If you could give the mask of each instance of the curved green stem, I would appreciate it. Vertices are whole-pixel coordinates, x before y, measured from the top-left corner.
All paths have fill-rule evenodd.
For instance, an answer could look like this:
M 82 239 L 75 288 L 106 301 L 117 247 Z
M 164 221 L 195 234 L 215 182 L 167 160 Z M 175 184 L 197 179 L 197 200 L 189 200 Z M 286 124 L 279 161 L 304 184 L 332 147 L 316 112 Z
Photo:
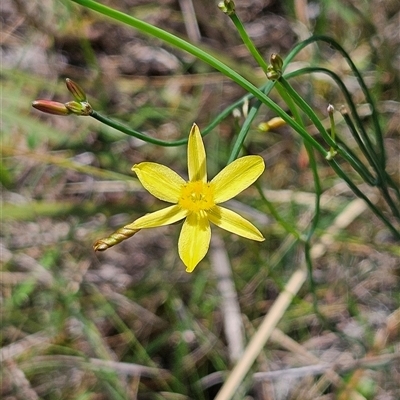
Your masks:
M 318 130 L 325 141 L 330 147 L 336 147 L 336 144 L 326 130 L 319 118 L 308 104 L 292 87 L 289 83 L 284 77 L 280 77 L 276 83 L 277 86 L 280 85 L 294 101 L 313 123 Z
M 327 153 L 326 150 L 287 114 L 284 110 L 275 103 L 259 89 L 245 79 L 239 74 L 217 59 L 201 49 L 178 37 L 157 27 L 151 25 L 145 22 L 103 5 L 91 0 L 71 0 L 77 3 L 139 30 L 149 35 L 157 37 L 163 41 L 181 49 L 193 55 L 199 59 L 205 62 L 238 84 L 267 106 L 283 119 L 307 141 L 312 146 L 326 158 Z
M 382 165 L 383 169 L 385 169 L 386 161 L 385 149 L 384 147 L 382 130 L 381 129 L 377 109 L 374 101 L 367 86 L 366 85 L 362 76 L 349 55 L 333 38 L 326 36 L 322 35 L 318 35 L 310 38 L 305 41 L 307 45 L 313 42 L 319 41 L 326 42 L 338 51 L 344 57 L 351 69 L 356 78 L 365 97 L 370 106 L 371 110 L 371 115 L 374 125 L 374 130 L 376 141 L 377 141 L 379 157 L 378 158 Z
M 373 203 L 371 201 L 352 181 L 344 172 L 334 159 L 328 161 L 330 165 L 339 177 L 343 179 L 358 198 L 359 197 L 367 203 L 369 207 L 374 213 L 389 229 L 397 240 L 400 240 L 400 233 L 391 223 L 386 217 L 382 211 Z
M 313 300 L 313 310 L 320 319 L 322 324 L 325 320 L 318 309 L 318 301 L 315 282 L 312 274 L 313 270 L 313 266 L 311 254 L 311 249 L 312 247 L 311 240 L 316 228 L 317 228 L 320 216 L 320 202 L 322 193 L 322 189 L 318 172 L 318 166 L 312 148 L 308 143 L 304 143 L 305 148 L 309 157 L 309 161 L 313 176 L 315 192 L 315 209 L 311 224 L 304 242 L 305 259 L 307 268 L 309 285 Z M 289 107 L 296 121 L 304 127 L 304 124 L 298 109 L 291 96 L 284 90 L 282 86 L 278 84 L 276 88 L 278 92 Z
M 232 162 L 237 158 L 249 131 L 249 130 L 254 119 L 258 112 L 259 107 L 262 102 L 257 102 L 257 104 L 251 107 L 248 113 L 247 117 L 244 122 L 237 137 L 227 163 L 228 165 Z
M 237 30 L 240 35 L 243 42 L 251 54 L 263 70 L 266 75 L 268 71 L 268 65 L 262 57 L 254 45 L 253 41 L 252 41 L 239 18 L 236 13 L 230 14 L 229 15 Z
M 382 168 L 377 159 L 378 158 L 371 141 L 365 130 L 357 112 L 356 107 L 348 90 L 338 75 L 331 70 L 321 67 L 307 67 L 292 72 L 284 76 L 286 80 L 305 74 L 318 72 L 323 73 L 331 77 L 339 87 L 346 100 L 351 112 L 357 123 L 358 131 L 349 127 L 354 138 L 368 161 L 374 169 L 382 171 Z M 359 136 L 358 130 L 361 134 Z
M 169 146 L 178 146 L 183 145 L 187 143 L 187 139 L 182 139 L 175 141 L 170 142 L 159 139 L 156 139 L 146 135 L 133 129 L 128 127 L 120 122 L 113 120 L 95 111 L 93 111 L 90 116 L 99 121 L 105 124 L 126 134 L 152 144 L 164 146 L 168 147 Z
M 342 142 L 341 154 L 345 152 L 348 159 L 353 167 L 368 184 L 372 186 L 378 186 L 382 193 L 394 216 L 400 217 L 399 211 L 389 193 L 387 189 L 388 185 L 394 189 L 398 198 L 400 198 L 399 188 L 391 181 L 387 173 L 382 166 L 384 163 L 380 161 L 379 156 L 375 151 L 373 146 L 365 130 L 357 112 L 357 110 L 351 96 L 346 87 L 338 75 L 329 69 L 318 67 L 307 67 L 287 74 L 284 78 L 288 79 L 308 73 L 320 72 L 329 75 L 339 87 L 346 100 L 352 114 L 357 122 L 358 132 L 348 114 L 344 112 L 343 117 L 353 137 L 356 141 L 360 149 L 376 173 L 378 178 L 376 179 L 371 175 L 367 169 L 354 153 Z
M 291 86 L 285 78 L 281 77 L 278 81 L 278 84 L 281 84 L 284 89 L 288 94 L 305 113 L 309 117 L 323 137 L 327 144 L 331 147 L 338 151 L 343 158 L 361 175 L 363 179 L 371 183 L 375 180 L 371 176 L 367 168 L 358 159 L 354 157 L 349 153 L 343 150 L 343 148 L 338 147 L 336 143 L 327 132 L 320 120 L 315 113 L 308 104 L 308 103 L 301 98 L 298 94 Z
M 280 225 L 284 228 L 286 232 L 291 233 L 296 239 L 301 241 L 302 240 L 302 236 L 301 235 L 297 230 L 297 229 L 287 222 L 280 216 L 278 212 L 274 206 L 265 196 L 261 187 L 259 183 L 256 182 L 255 185 L 263 201 L 266 205 L 268 209 L 268 211 L 274 218 L 278 223 Z

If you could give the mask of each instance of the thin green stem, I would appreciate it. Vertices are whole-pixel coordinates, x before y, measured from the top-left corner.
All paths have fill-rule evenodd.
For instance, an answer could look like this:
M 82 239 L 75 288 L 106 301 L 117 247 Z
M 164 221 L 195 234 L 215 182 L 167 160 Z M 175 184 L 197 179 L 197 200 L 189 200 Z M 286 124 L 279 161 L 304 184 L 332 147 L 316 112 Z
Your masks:
M 254 119 L 258 112 L 259 107 L 261 103 L 258 101 L 256 105 L 252 106 L 249 111 L 247 117 L 243 123 L 230 155 L 227 164 L 229 164 L 235 160 L 238 156 L 249 131 L 249 130 Z
M 311 108 L 306 101 L 304 101 L 285 79 L 282 77 L 278 80 L 277 84 L 281 84 L 288 94 L 305 113 L 309 117 L 330 147 L 338 151 L 343 158 L 360 174 L 363 179 L 367 179 L 367 181 L 373 182 L 373 178 L 371 178 L 368 170 L 365 165 L 355 159 L 348 153 L 342 150 L 344 148 L 338 148 L 337 144 L 331 137 L 327 132 L 322 123 Z
M 379 159 L 382 164 L 382 168 L 385 169 L 386 159 L 382 132 L 379 121 L 378 113 L 373 99 L 360 73 L 347 52 L 333 39 L 327 36 L 321 35 L 316 35 L 307 39 L 295 46 L 295 47 L 286 58 L 285 65 L 288 60 L 290 61 L 303 49 L 310 44 L 320 41 L 328 44 L 335 48 L 346 60 L 357 79 L 367 101 L 370 105 L 371 109 L 372 117 L 375 129 L 375 133 L 380 155 Z
M 358 132 L 351 119 L 347 113 L 343 113 L 343 117 L 353 137 L 369 163 L 376 172 L 378 179 L 374 178 L 355 154 L 343 143 L 341 149 L 339 146 L 340 154 L 347 153 L 346 157 L 350 160 L 353 167 L 368 184 L 372 186 L 378 186 L 382 193 L 394 216 L 400 217 L 399 211 L 389 193 L 386 186 L 390 185 L 394 189 L 399 199 L 400 197 L 399 188 L 393 183 L 382 165 L 385 164 L 379 161 L 380 156 L 376 153 L 359 117 L 358 113 L 350 94 L 338 75 L 328 69 L 317 67 L 309 67 L 286 74 L 284 78 L 288 79 L 308 73 L 321 72 L 331 76 L 339 87 L 346 100 L 352 114 L 356 120 L 359 131 Z
M 187 139 L 182 139 L 175 141 L 166 141 L 159 139 L 153 138 L 137 131 L 117 121 L 111 119 L 95 111 L 91 112 L 91 117 L 119 131 L 149 143 L 157 145 L 166 146 L 164 147 L 173 146 L 178 146 L 183 145 L 187 143 Z M 204 131 L 202 135 L 205 135 Z
M 382 164 L 382 168 L 385 169 L 386 162 L 386 158 L 384 145 L 383 140 L 383 136 L 379 121 L 379 117 L 375 103 L 373 99 L 367 86 L 366 85 L 362 76 L 349 55 L 335 40 L 329 37 L 325 36 L 320 36 L 318 39 L 325 42 L 329 44 L 341 53 L 346 60 L 357 79 L 366 99 L 370 106 L 372 119 L 375 127 L 374 131 L 379 151 L 378 150 L 379 155 L 378 159 Z
M 308 280 L 313 300 L 313 308 L 315 313 L 320 319 L 321 324 L 323 324 L 325 320 L 318 308 L 318 300 L 316 292 L 316 287 L 312 272 L 313 272 L 313 266 L 311 254 L 311 250 L 312 246 L 311 241 L 313 235 L 318 225 L 320 214 L 320 203 L 322 192 L 321 184 L 318 173 L 318 167 L 315 156 L 313 152 L 313 148 L 306 143 L 304 145 L 308 155 L 310 165 L 313 175 L 315 191 L 315 209 L 311 224 L 304 242 L 305 258 L 308 275 Z M 290 97 L 280 84 L 276 85 L 276 89 L 290 109 L 296 121 L 304 127 L 304 124 L 298 109 L 291 96 Z
M 361 177 L 368 185 L 372 186 L 376 186 L 377 180 L 376 180 L 357 156 L 340 138 L 337 138 L 337 149 L 340 154 L 346 153 L 348 159 L 351 160 L 351 166 Z
M 187 138 L 183 138 L 178 140 L 172 141 L 164 141 L 166 140 L 152 138 L 123 124 L 123 123 L 116 121 L 94 110 L 90 116 L 103 123 L 111 127 L 128 135 L 139 139 L 149 143 L 166 147 L 170 147 L 181 146 L 187 144 L 188 140 Z M 248 94 L 237 101 L 233 103 L 215 117 L 213 121 L 204 128 L 200 130 L 203 137 L 207 135 L 223 120 L 232 113 L 235 108 L 240 107 L 247 99 L 255 97 Z
M 268 65 L 262 57 L 254 45 L 253 41 L 252 41 L 239 18 L 236 13 L 228 14 L 234 24 L 243 42 L 251 54 L 263 70 L 266 75 L 268 71 Z
M 149 35 L 157 37 L 163 41 L 181 49 L 193 55 L 199 59 L 205 62 L 234 81 L 248 92 L 252 94 L 284 120 L 307 141 L 319 152 L 325 157 L 327 154 L 326 150 L 300 126 L 280 107 L 275 103 L 259 89 L 249 82 L 239 74 L 229 67 L 217 59 L 201 49 L 178 37 L 157 27 L 113 9 L 98 3 L 92 0 L 71 0 L 77 3 L 116 20 L 139 30 Z
M 297 229 L 283 219 L 278 212 L 274 206 L 265 196 L 261 187 L 259 183 L 256 182 L 255 185 L 263 201 L 266 205 L 270 214 L 271 214 L 278 223 L 279 224 L 284 228 L 286 232 L 291 233 L 296 239 L 297 240 L 302 241 L 302 236 L 297 230 Z
M 241 149 L 246 138 L 252 123 L 257 114 L 259 109 L 262 104 L 258 99 L 251 107 L 241 128 L 237 138 L 235 142 L 228 160 L 228 164 L 235 160 L 239 155 Z M 261 88 L 267 96 L 272 89 L 274 85 L 273 82 L 269 82 Z M 238 101 L 236 104 L 238 103 L 241 105 L 247 100 L 253 97 L 252 95 L 248 95 Z
M 336 144 L 326 130 L 319 118 L 305 100 L 296 92 L 285 78 L 281 76 L 276 83 L 276 86 L 281 85 L 282 89 L 286 91 L 287 93 L 307 116 L 313 123 L 318 130 L 325 141 L 328 145 L 332 147 L 336 147 Z
M 348 90 L 338 75 L 332 71 L 328 69 L 320 67 L 308 67 L 294 71 L 284 76 L 288 80 L 291 78 L 305 74 L 319 72 L 329 75 L 339 87 L 346 100 L 351 113 L 355 119 L 358 127 L 358 129 L 351 129 L 351 133 L 368 161 L 374 169 L 382 171 L 382 167 L 377 159 L 378 157 L 374 149 L 371 141 L 365 130 L 357 111 L 356 107 Z
M 387 226 L 397 240 L 400 240 L 400 233 L 391 223 L 386 217 L 382 211 L 377 207 L 371 201 L 352 181 L 344 172 L 334 159 L 328 161 L 330 165 L 339 177 L 343 179 L 358 198 L 359 197 L 364 200 L 377 217 Z

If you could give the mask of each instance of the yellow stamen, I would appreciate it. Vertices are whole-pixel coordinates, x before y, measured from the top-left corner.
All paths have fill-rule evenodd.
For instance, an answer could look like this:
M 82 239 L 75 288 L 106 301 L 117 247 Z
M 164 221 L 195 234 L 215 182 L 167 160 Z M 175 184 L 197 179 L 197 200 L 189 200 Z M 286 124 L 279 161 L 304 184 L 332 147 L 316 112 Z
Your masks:
M 183 208 L 188 210 L 192 212 L 198 212 L 201 210 L 208 210 L 212 208 L 215 204 L 214 199 L 214 185 L 210 183 L 206 183 L 201 181 L 196 181 L 194 182 L 189 182 L 182 186 L 181 193 L 179 201 L 179 205 Z

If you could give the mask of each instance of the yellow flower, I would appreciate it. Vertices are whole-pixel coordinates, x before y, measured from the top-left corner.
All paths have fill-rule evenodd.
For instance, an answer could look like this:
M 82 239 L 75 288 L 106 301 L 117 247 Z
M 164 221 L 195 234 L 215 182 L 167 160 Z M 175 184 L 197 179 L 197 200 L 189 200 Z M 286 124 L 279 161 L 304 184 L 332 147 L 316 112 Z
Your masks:
M 236 213 L 218 205 L 232 198 L 252 184 L 263 173 L 265 166 L 263 159 L 259 156 L 247 156 L 237 159 L 226 167 L 209 182 L 207 181 L 206 156 L 203 142 L 198 126 L 194 124 L 189 135 L 188 146 L 188 171 L 189 181 L 186 181 L 168 167 L 153 162 L 144 162 L 133 166 L 132 170 L 136 173 L 143 186 L 154 196 L 173 205 L 152 213 L 146 214 L 124 228 L 135 230 L 169 225 L 185 218 L 179 239 L 178 246 L 179 255 L 186 267 L 186 272 L 192 272 L 196 266 L 205 256 L 209 247 L 211 236 L 210 222 L 228 231 L 252 240 L 263 241 L 264 237 L 254 225 Z

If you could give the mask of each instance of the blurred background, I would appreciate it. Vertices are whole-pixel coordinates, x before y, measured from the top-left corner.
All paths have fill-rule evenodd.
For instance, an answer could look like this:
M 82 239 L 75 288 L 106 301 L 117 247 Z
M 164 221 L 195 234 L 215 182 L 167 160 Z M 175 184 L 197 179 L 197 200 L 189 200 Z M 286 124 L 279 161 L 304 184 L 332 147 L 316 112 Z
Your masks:
M 34 99 L 72 100 L 64 81 L 68 76 L 84 88 L 94 109 L 153 137 L 171 141 L 186 137 L 194 121 L 203 129 L 225 108 L 247 93 L 199 60 L 66 0 L 2 0 L 0 5 L 1 39 L 1 222 L 1 399 L 213 399 L 223 380 L 294 270 L 303 262 L 303 246 L 290 240 L 290 236 L 275 220 L 253 186 L 228 205 L 253 221 L 267 238 L 261 245 L 218 230 L 210 252 L 191 275 L 186 273 L 176 251 L 180 224 L 144 231 L 103 253 L 93 253 L 92 243 L 144 214 L 164 206 L 142 188 L 131 171 L 132 164 L 147 160 L 163 163 L 186 176 L 186 147 L 162 147 L 149 144 L 116 131 L 88 117 L 46 115 L 30 108 Z M 289 380 L 284 374 L 273 379 L 253 380 L 250 374 L 237 399 L 369 399 L 392 400 L 400 398 L 400 333 L 399 246 L 379 220 L 367 208 L 331 239 L 323 255 L 313 263 L 318 309 L 328 323 L 324 324 L 313 308 L 309 285 L 304 285 L 254 366 L 252 373 L 287 369 L 321 363 L 344 363 L 356 358 L 385 356 L 375 365 L 341 370 L 336 377 L 312 372 Z M 285 56 L 295 44 L 313 34 L 331 35 L 346 49 L 362 72 L 380 110 L 391 177 L 399 183 L 400 121 L 400 5 L 398 0 L 370 0 L 310 1 L 238 0 L 236 10 L 260 53 L 268 60 L 272 52 Z M 262 72 L 249 55 L 228 17 L 218 10 L 216 1 L 179 0 L 111 0 L 101 2 L 190 40 L 215 55 L 258 86 L 266 82 Z M 246 152 L 263 156 L 267 169 L 258 182 L 283 218 L 304 231 L 312 213 L 314 184 L 301 139 L 286 126 L 266 133 L 257 129 L 258 124 L 276 116 L 265 107 L 260 110 L 245 144 Z M 292 70 L 314 63 L 335 70 L 350 89 L 368 128 L 369 110 L 353 76 L 341 56 L 325 45 L 307 47 L 288 68 Z M 227 162 L 233 141 L 244 118 L 242 109 L 227 118 L 205 138 L 209 174 L 212 178 Z M 321 159 L 319 170 L 326 198 L 315 243 L 355 196 Z M 292 83 L 324 120 L 329 102 L 339 109 L 344 100 L 335 85 L 323 75 L 298 78 Z M 218 284 L 220 252 L 231 271 L 242 324 L 236 356 L 232 351 L 224 317 L 223 293 Z M 380 199 L 371 188 L 361 186 L 380 205 Z M 283 106 L 275 92 L 270 96 Z

